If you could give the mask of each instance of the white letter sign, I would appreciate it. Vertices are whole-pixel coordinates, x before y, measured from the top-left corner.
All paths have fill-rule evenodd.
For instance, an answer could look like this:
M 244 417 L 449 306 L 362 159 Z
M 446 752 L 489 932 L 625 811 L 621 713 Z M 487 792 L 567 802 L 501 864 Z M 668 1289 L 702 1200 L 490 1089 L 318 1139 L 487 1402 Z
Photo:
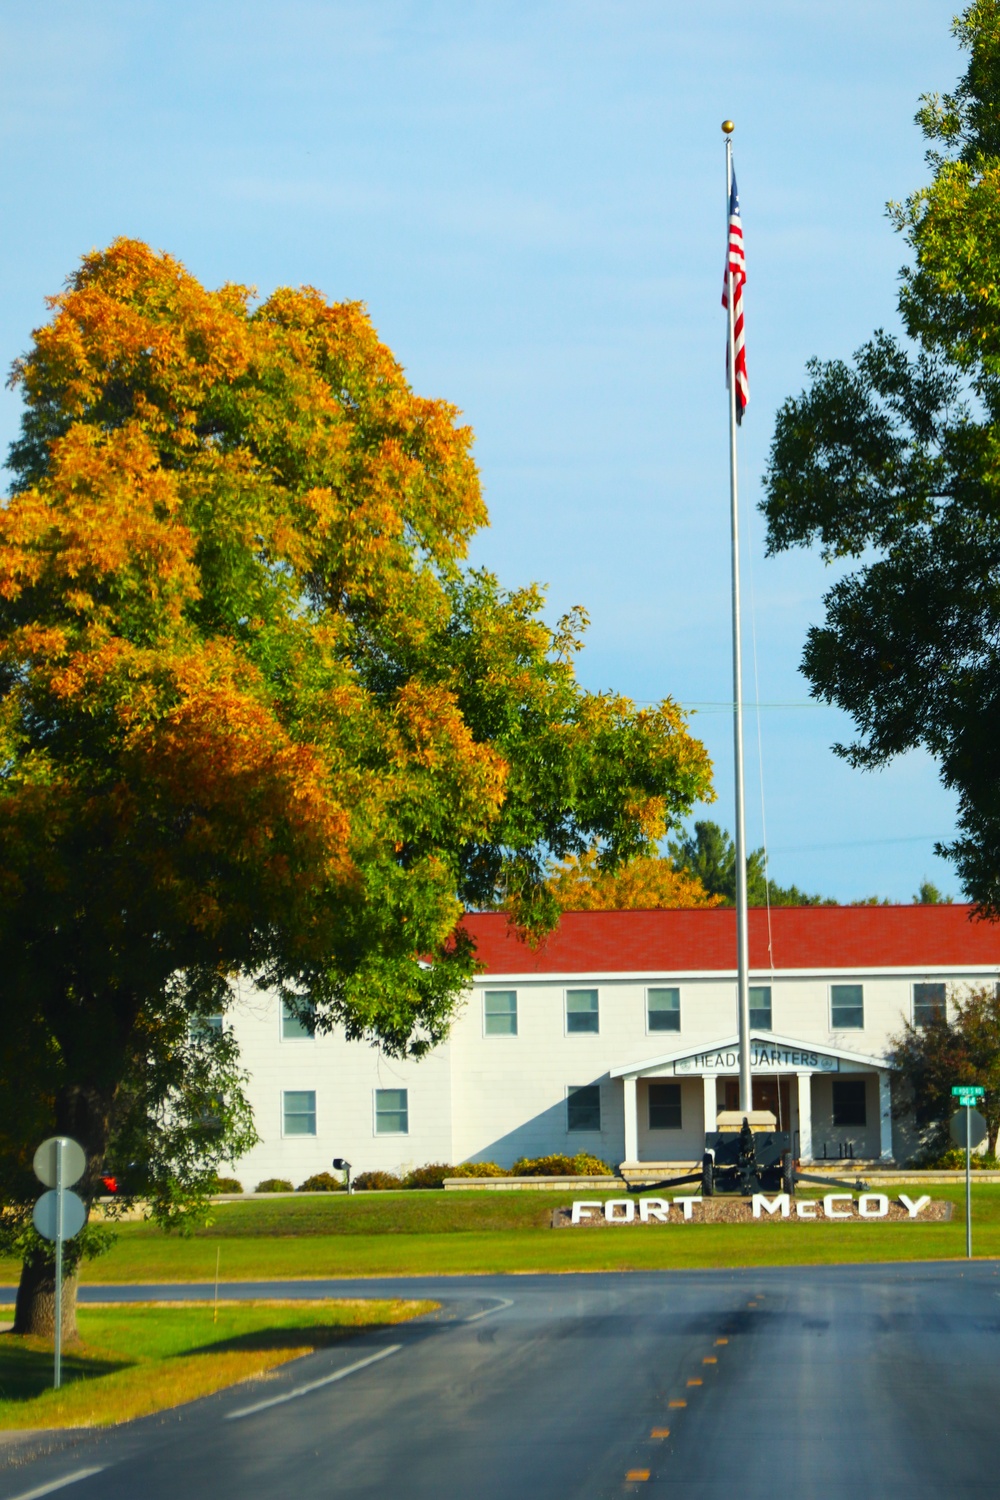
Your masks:
M 699 1196 L 678 1196 L 673 1199 L 674 1204 L 682 1207 L 684 1219 L 690 1221 L 692 1218 L 692 1205 L 701 1203 L 704 1200 Z
M 890 1201 L 886 1195 L 878 1193 L 865 1193 L 858 1198 L 858 1210 L 860 1217 L 869 1219 L 880 1218 L 887 1216 Z
M 660 1222 L 667 1222 L 669 1209 L 669 1204 L 667 1200 L 660 1198 L 652 1197 L 650 1198 L 640 1198 L 639 1203 L 639 1216 L 641 1222 L 646 1223 L 652 1220 Z
M 829 1193 L 823 1196 L 824 1215 L 829 1219 L 848 1219 L 852 1217 L 851 1210 L 842 1211 L 835 1209 L 834 1204 L 839 1201 L 845 1201 L 853 1206 L 853 1196 L 848 1193 Z
M 576 1225 L 585 1219 L 590 1219 L 592 1209 L 602 1209 L 602 1204 L 597 1201 L 573 1201 L 571 1215 L 571 1224 Z
M 912 1200 L 906 1195 L 901 1193 L 898 1198 L 907 1211 L 910 1219 L 915 1219 L 923 1208 L 931 1202 L 930 1197 L 925 1195 L 916 1200 Z
M 604 1207 L 604 1217 L 608 1223 L 629 1223 L 633 1221 L 635 1212 L 634 1200 L 628 1199 L 620 1200 L 606 1200 Z M 614 1210 L 619 1208 L 625 1211 L 621 1216 L 616 1216 Z
M 752 1213 L 754 1218 L 760 1218 L 762 1212 L 772 1215 L 778 1212 L 784 1217 L 789 1217 L 790 1211 L 790 1194 L 782 1193 L 771 1199 L 760 1193 L 752 1195 Z

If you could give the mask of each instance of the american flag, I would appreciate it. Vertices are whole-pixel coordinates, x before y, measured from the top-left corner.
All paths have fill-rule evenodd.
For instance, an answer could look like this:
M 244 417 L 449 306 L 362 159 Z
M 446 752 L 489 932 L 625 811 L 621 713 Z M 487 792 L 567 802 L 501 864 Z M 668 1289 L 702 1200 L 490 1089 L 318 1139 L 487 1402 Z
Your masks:
M 731 273 L 733 289 L 733 321 L 735 345 L 736 415 L 739 424 L 749 400 L 744 335 L 743 291 L 746 280 L 744 248 L 736 178 L 732 175 L 729 208 L 727 258 L 722 300 L 723 307 L 728 308 L 728 286 Z M 730 359 L 727 339 L 727 356 L 726 360 L 727 388 L 729 383 Z

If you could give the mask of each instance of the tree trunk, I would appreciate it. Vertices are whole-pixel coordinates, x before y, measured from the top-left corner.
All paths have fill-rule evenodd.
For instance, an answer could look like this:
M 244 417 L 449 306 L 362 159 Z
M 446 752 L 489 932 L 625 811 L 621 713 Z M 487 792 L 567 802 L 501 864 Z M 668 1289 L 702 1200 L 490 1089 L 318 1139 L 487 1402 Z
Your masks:
M 42 1256 L 31 1256 L 24 1259 L 16 1300 L 13 1333 L 54 1339 L 55 1323 L 55 1264 Z M 76 1317 L 79 1264 L 64 1277 L 62 1293 L 62 1331 L 64 1344 L 78 1339 Z

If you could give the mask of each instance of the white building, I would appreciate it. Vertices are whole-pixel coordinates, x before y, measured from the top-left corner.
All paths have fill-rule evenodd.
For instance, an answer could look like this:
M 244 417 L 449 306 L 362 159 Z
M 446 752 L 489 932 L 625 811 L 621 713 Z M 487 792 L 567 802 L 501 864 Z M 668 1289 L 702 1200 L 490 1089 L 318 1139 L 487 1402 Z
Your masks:
M 343 1156 L 359 1171 L 379 1168 L 399 1172 L 431 1162 L 495 1161 L 507 1167 L 518 1157 L 585 1151 L 614 1164 L 700 1161 L 704 1131 L 715 1128 L 717 1109 L 737 1107 L 735 927 L 733 910 L 570 913 L 537 951 L 515 938 L 502 915 L 470 915 L 465 919 L 484 965 L 445 1043 L 420 1062 L 396 1062 L 337 1033 L 313 1037 L 263 993 L 240 994 L 226 1020 L 237 1030 L 261 1142 L 235 1169 L 247 1189 L 268 1176 L 296 1184 Z M 918 1024 L 961 993 L 1000 978 L 1000 927 L 973 919 L 965 906 L 758 909 L 750 912 L 754 1105 L 772 1110 L 803 1160 L 842 1157 L 906 1160 L 913 1145 L 892 1117 L 884 1048 L 906 1019 Z

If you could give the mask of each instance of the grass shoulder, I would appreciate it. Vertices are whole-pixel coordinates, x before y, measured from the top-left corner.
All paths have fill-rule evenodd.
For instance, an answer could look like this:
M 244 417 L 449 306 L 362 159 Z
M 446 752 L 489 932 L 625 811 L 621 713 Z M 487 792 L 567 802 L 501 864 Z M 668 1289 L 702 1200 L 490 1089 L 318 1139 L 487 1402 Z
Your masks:
M 210 1303 L 176 1304 L 134 1303 L 79 1307 L 80 1340 L 64 1352 L 62 1389 L 52 1390 L 52 1347 L 49 1341 L 0 1333 L 0 1429 L 24 1429 L 113 1424 L 153 1413 L 209 1394 L 224 1387 L 262 1375 L 281 1364 L 347 1338 L 360 1331 L 386 1327 L 433 1310 L 435 1304 L 424 1301 L 329 1300 L 284 1302 L 220 1302 L 217 1313 Z

